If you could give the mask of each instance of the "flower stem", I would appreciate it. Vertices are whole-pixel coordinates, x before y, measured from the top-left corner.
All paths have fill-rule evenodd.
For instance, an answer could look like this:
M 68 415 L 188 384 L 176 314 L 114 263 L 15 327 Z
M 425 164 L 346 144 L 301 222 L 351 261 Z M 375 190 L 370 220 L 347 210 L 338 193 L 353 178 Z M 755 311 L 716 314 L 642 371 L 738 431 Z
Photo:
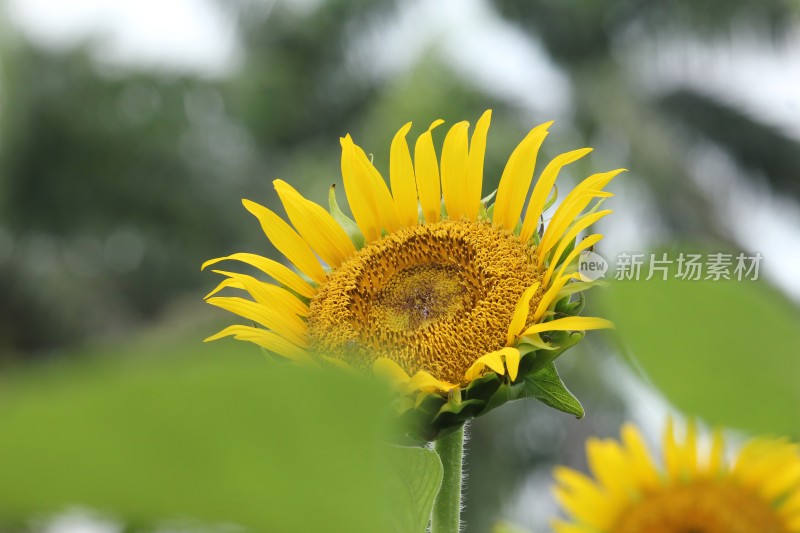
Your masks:
M 431 533 L 459 533 L 461 524 L 460 518 L 461 506 L 463 449 L 465 430 L 464 425 L 455 432 L 435 442 L 434 448 L 443 463 L 443 478 L 440 490 L 435 500 L 432 517 Z

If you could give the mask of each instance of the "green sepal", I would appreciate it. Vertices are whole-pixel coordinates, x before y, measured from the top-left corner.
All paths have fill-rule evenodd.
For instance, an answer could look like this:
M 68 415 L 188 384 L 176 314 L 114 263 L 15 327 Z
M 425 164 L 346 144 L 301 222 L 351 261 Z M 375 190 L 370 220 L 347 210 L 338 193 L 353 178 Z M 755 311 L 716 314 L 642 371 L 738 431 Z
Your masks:
M 524 393 L 525 397 L 532 397 L 549 406 L 558 410 L 575 416 L 579 419 L 585 417 L 585 412 L 579 400 L 570 392 L 561 379 L 553 361 L 543 368 L 525 377 L 525 388 Z
M 436 416 L 433 421 L 434 425 L 439 425 L 445 428 L 451 428 L 455 430 L 469 418 L 473 418 L 481 414 L 486 406 L 486 401 L 474 399 L 461 402 L 459 404 L 447 403 L 442 407 Z
M 548 198 L 545 203 L 542 209 L 542 213 L 543 213 L 553 206 L 556 201 L 558 197 L 558 188 L 556 184 L 553 185 L 553 190 Z
M 439 439 L 457 430 L 468 420 L 485 414 L 511 401 L 527 398 L 534 398 L 549 406 L 579 417 L 583 417 L 583 409 L 560 380 L 552 362 L 565 351 L 583 338 L 584 333 L 557 331 L 541 334 L 541 338 L 523 337 L 517 347 L 520 351 L 521 356 L 517 379 L 512 383 L 507 376 L 488 372 L 474 380 L 464 387 L 453 391 L 446 397 L 432 392 L 423 396 L 412 407 L 399 416 L 403 434 L 399 442 L 418 444 Z
M 472 399 L 483 399 L 492 397 L 502 384 L 502 381 L 495 372 L 490 372 L 472 381 L 463 391 L 467 400 Z
M 338 205 L 335 194 L 335 185 L 331 185 L 329 192 L 329 210 L 335 221 L 340 225 L 350 238 L 356 248 L 360 250 L 365 244 L 365 239 L 358 225 L 351 219 L 344 214 Z
M 575 247 L 577 243 L 577 237 L 570 241 L 565 249 L 560 256 L 556 265 L 560 266 L 563 262 L 569 255 Z M 548 252 L 551 254 L 555 253 L 555 246 L 552 252 Z M 551 257 L 552 259 L 552 254 Z
M 567 296 L 558 301 L 555 306 L 555 310 L 556 314 L 560 314 L 572 316 L 579 315 L 585 305 L 585 297 L 582 292 L 579 291 L 577 300 L 571 300 L 571 296 Z
M 494 191 L 482 199 L 480 203 L 479 212 L 479 219 L 491 221 L 492 220 L 493 212 L 492 206 L 487 209 L 487 204 L 493 199 L 497 192 L 497 188 Z
M 520 382 L 514 384 L 508 383 L 503 383 L 496 393 L 492 395 L 486 405 L 486 408 L 483 414 L 514 400 L 519 399 L 524 391 L 524 383 Z
M 496 188 L 495 190 L 481 200 L 481 204 L 484 205 L 488 204 L 496 195 L 498 190 Z
M 397 435 L 397 443 L 405 445 L 416 445 L 434 440 L 438 437 L 439 431 L 433 427 L 433 421 L 440 410 L 447 403 L 446 399 L 437 394 L 428 394 L 423 399 L 419 405 L 400 414 L 398 418 L 398 425 L 401 434 Z
M 537 372 L 551 363 L 561 355 L 562 353 L 582 340 L 585 335 L 583 332 L 572 332 L 561 331 L 552 333 L 547 340 L 556 349 L 548 350 L 540 350 L 534 351 L 522 358 L 524 362 L 531 365 L 527 375 Z M 524 360 L 531 359 L 531 364 Z M 523 343 L 525 339 L 523 336 Z

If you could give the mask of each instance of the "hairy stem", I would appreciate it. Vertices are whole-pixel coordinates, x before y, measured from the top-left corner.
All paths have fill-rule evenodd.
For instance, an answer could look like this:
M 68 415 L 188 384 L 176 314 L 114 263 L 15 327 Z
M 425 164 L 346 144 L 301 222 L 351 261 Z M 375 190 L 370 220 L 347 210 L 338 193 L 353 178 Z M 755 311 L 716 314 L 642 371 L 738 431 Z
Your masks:
M 464 453 L 464 442 L 465 430 L 463 425 L 459 430 L 435 442 L 434 448 L 443 463 L 443 479 L 441 487 L 434 504 L 432 519 L 431 533 L 458 533 L 460 529 L 461 498 L 463 477 L 462 468 Z

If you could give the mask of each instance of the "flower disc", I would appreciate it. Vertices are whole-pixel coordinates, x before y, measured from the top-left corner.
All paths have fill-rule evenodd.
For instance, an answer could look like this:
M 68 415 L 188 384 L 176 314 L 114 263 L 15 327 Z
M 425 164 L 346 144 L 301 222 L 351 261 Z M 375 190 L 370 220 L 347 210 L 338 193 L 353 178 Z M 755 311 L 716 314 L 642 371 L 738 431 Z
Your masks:
M 505 345 L 508 327 L 517 302 L 525 290 L 541 279 L 534 252 L 509 231 L 481 221 L 445 220 L 433 224 L 404 228 L 368 245 L 342 264 L 330 277 L 312 300 L 308 320 L 310 345 L 321 352 L 340 359 L 357 368 L 369 368 L 378 357 L 386 357 L 396 362 L 409 374 L 425 369 L 442 380 L 454 383 L 463 383 L 466 370 L 482 355 L 499 349 Z

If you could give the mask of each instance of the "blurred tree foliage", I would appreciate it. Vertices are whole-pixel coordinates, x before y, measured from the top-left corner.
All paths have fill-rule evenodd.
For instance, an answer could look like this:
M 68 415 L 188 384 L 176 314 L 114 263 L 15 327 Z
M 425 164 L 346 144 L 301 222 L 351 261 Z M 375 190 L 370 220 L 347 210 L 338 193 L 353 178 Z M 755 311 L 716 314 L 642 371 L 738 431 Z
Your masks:
M 628 148 L 630 166 L 656 198 L 681 198 L 680 202 L 659 201 L 653 204 L 672 234 L 681 237 L 730 241 L 732 237 L 715 222 L 708 201 L 692 182 L 685 155 L 699 140 L 716 144 L 745 166 L 751 177 L 763 176 L 777 189 L 800 198 L 795 172 L 800 143 L 749 113 L 688 88 L 680 87 L 671 92 L 650 94 L 642 88 L 638 74 L 626 68 L 624 54 L 632 48 L 667 34 L 706 43 L 718 37 L 732 36 L 743 28 L 753 31 L 767 44 L 793 28 L 799 12 L 798 4 L 789 0 L 768 0 L 761 2 L 719 0 L 650 2 L 638 0 L 615 0 L 611 1 L 547 0 L 532 2 L 493 0 L 499 12 L 511 23 L 538 39 L 571 80 L 575 91 L 576 125 L 589 135 L 606 132 L 610 126 Z
M 487 105 L 478 93 L 456 82 L 446 67 L 428 64 L 393 90 L 390 81 L 375 78 L 369 65 L 352 64 L 347 53 L 352 30 L 393 8 L 391 3 L 330 1 L 311 11 L 298 11 L 282 3 L 272 6 L 258 1 L 223 4 L 239 21 L 244 55 L 242 67 L 228 79 L 216 80 L 107 66 L 94 61 L 92 42 L 66 52 L 42 48 L 17 36 L 5 44 L 0 82 L 3 105 L 0 117 L 0 237 L 7 235 L 14 252 L 0 262 L 0 359 L 50 350 L 156 317 L 175 297 L 197 290 L 203 281 L 198 267 L 205 258 L 241 249 L 274 253 L 240 207 L 239 199 L 246 196 L 275 207 L 271 179 L 288 176 L 318 202 L 326 198 L 328 185 L 338 180 L 338 137 L 350 131 L 376 149 L 386 148 L 393 132 L 407 118 L 398 104 L 414 93 L 416 108 L 435 109 L 443 115 L 459 116 L 464 107 Z M 374 113 L 383 117 L 377 131 L 368 119 Z M 437 90 L 426 91 L 434 73 Z

